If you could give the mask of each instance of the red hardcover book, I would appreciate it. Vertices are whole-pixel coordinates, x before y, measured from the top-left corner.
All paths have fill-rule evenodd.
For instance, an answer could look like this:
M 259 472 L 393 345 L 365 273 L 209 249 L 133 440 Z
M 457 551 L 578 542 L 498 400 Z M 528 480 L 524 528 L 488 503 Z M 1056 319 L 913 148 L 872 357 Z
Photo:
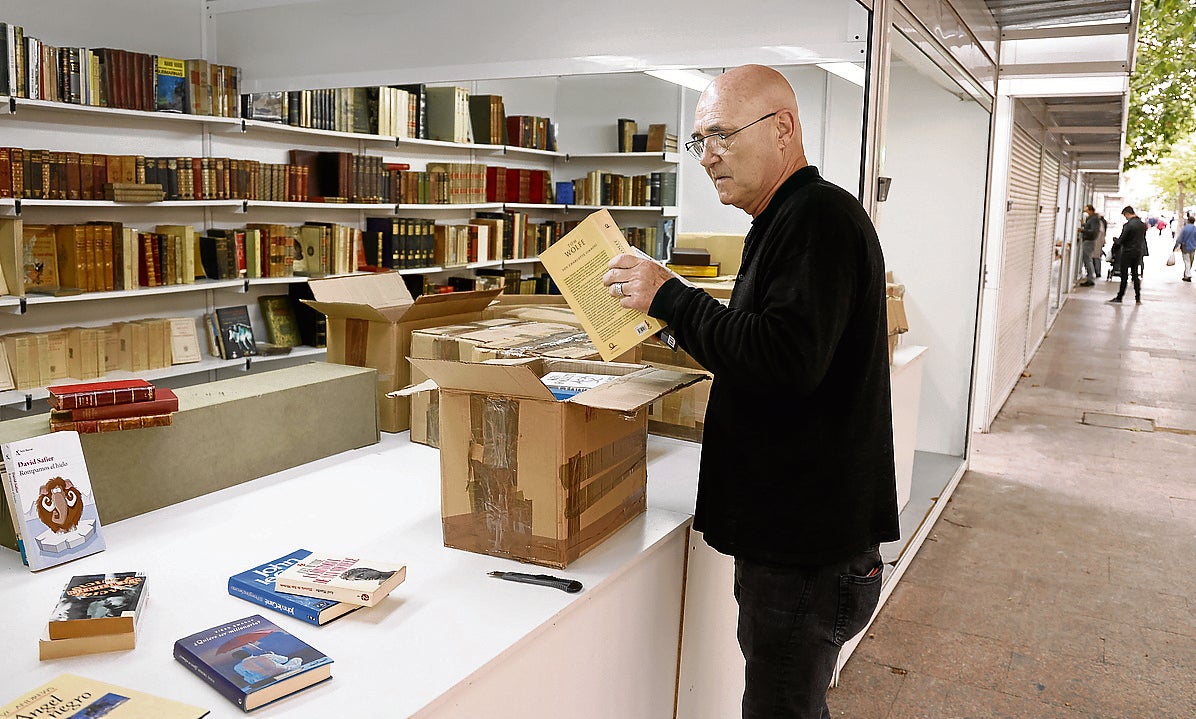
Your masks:
M 76 431 L 80 433 L 95 433 L 164 426 L 172 426 L 172 414 L 163 414 L 140 415 L 129 417 L 88 420 L 50 420 L 50 428 L 52 432 L 59 431 Z
M 66 410 L 56 410 L 51 413 L 51 421 L 64 422 L 70 421 L 74 422 L 167 414 L 178 411 L 178 397 L 170 388 L 153 388 L 153 399 L 129 403 L 101 406 L 92 406 Z
M 6 147 L 0 147 L 0 198 L 6 198 L 13 197 L 13 185 L 12 181 L 13 177 L 11 159 L 10 148 Z
M 49 397 L 48 401 L 51 408 L 61 410 L 104 406 L 148 401 L 154 398 L 154 386 L 147 381 L 140 379 L 130 379 L 54 386 L 48 387 Z

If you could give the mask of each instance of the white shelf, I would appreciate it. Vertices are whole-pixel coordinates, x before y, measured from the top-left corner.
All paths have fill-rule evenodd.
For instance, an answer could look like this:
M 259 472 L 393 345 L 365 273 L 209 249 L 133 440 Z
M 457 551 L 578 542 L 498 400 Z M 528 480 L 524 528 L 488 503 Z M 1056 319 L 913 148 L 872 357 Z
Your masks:
M 134 372 L 120 370 L 111 372 L 104 376 L 102 380 L 144 379 L 152 382 L 159 379 L 204 373 L 217 370 L 241 367 L 248 370 L 251 365 L 298 357 L 315 357 L 326 352 L 325 348 L 301 346 L 293 348 L 290 353 L 278 355 L 256 356 L 227 360 L 210 357 L 205 357 L 198 362 L 176 365 L 170 367 Z M 45 387 L 0 391 L 0 405 L 10 406 L 27 405 L 31 402 L 46 399 L 49 395 Z M 77 380 L 70 377 L 54 381 L 55 385 L 95 380 Z
M 151 202 L 120 202 L 100 200 L 73 200 L 21 198 L 0 198 L 0 216 L 18 216 L 28 207 L 54 207 L 131 208 L 138 207 L 175 209 L 182 208 L 214 208 L 218 207 L 239 208 L 245 201 L 240 199 L 218 200 L 178 200 Z
M 681 155 L 677 152 L 603 152 L 601 153 L 566 153 L 564 159 L 567 161 L 597 159 L 655 160 L 659 160 L 671 164 L 679 164 Z
M 496 202 L 494 203 L 471 203 L 449 204 L 437 203 L 415 204 L 399 204 L 396 208 L 395 212 L 414 211 L 445 210 L 502 210 L 505 204 Z
M 293 126 L 285 123 L 279 123 L 260 120 L 242 119 L 240 128 L 241 132 L 276 132 L 294 134 L 311 135 L 329 138 L 337 138 L 356 141 L 384 143 L 390 145 L 394 144 L 395 138 L 391 136 L 331 130 Z
M 527 155 L 558 158 L 563 158 L 568 157 L 566 153 L 558 151 L 552 151 L 506 145 L 501 147 L 503 154 L 514 155 Z
M 164 112 L 150 112 L 117 108 L 100 107 L 42 100 L 33 100 L 24 98 L 0 96 L 0 114 L 19 114 L 24 111 L 79 113 L 158 120 L 170 122 L 184 122 L 206 124 L 219 124 L 239 126 L 243 120 L 235 118 Z
M 568 210 L 570 206 L 562 204 L 549 204 L 527 203 L 504 203 L 503 209 L 528 210 Z
M 284 201 L 241 200 L 236 200 L 235 205 L 235 211 L 242 212 L 247 212 L 254 209 L 269 208 L 300 209 L 315 209 L 365 211 L 379 211 L 388 213 L 395 210 L 395 204 L 387 202 L 381 203 L 292 202 Z
M 190 284 L 179 284 L 140 288 L 132 290 L 120 290 L 100 292 L 85 292 L 59 296 L 28 294 L 24 298 L 27 306 L 58 304 L 71 302 L 96 301 L 131 298 L 139 298 L 156 295 L 196 292 L 205 292 L 210 290 L 233 289 L 246 292 L 249 286 L 281 284 L 289 284 L 308 281 L 306 276 L 289 276 L 266 278 L 243 278 L 223 280 L 199 280 Z M 0 307 L 19 307 L 22 299 L 11 296 L 0 297 Z

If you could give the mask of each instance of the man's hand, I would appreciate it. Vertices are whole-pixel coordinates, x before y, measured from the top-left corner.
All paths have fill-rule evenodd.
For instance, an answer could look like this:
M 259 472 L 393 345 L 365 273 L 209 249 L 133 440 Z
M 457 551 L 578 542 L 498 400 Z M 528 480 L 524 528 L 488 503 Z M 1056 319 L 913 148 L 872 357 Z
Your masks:
M 608 265 L 608 270 L 603 276 L 602 281 L 612 295 L 620 298 L 621 306 L 647 313 L 657 291 L 665 282 L 676 275 L 656 262 L 630 254 L 621 254 L 612 259 Z

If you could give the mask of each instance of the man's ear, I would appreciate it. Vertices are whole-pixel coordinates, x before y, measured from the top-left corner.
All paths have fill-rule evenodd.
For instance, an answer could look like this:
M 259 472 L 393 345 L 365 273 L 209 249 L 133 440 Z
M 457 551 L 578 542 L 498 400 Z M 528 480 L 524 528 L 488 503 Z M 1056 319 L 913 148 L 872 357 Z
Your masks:
M 777 112 L 777 138 L 781 147 L 784 148 L 796 141 L 800 142 L 800 133 L 798 121 L 796 115 L 791 110 L 785 109 Z

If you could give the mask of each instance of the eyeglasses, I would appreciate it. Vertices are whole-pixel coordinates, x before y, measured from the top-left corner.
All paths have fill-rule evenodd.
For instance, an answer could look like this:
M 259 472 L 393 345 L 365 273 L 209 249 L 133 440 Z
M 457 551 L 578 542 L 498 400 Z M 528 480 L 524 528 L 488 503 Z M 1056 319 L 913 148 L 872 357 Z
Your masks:
M 708 140 L 715 140 L 711 150 L 716 155 L 721 155 L 729 149 L 728 140 L 738 133 L 764 120 L 775 116 L 780 111 L 774 111 L 730 133 L 714 133 L 695 138 L 685 143 L 685 149 L 696 159 L 701 160 L 705 154 Z

